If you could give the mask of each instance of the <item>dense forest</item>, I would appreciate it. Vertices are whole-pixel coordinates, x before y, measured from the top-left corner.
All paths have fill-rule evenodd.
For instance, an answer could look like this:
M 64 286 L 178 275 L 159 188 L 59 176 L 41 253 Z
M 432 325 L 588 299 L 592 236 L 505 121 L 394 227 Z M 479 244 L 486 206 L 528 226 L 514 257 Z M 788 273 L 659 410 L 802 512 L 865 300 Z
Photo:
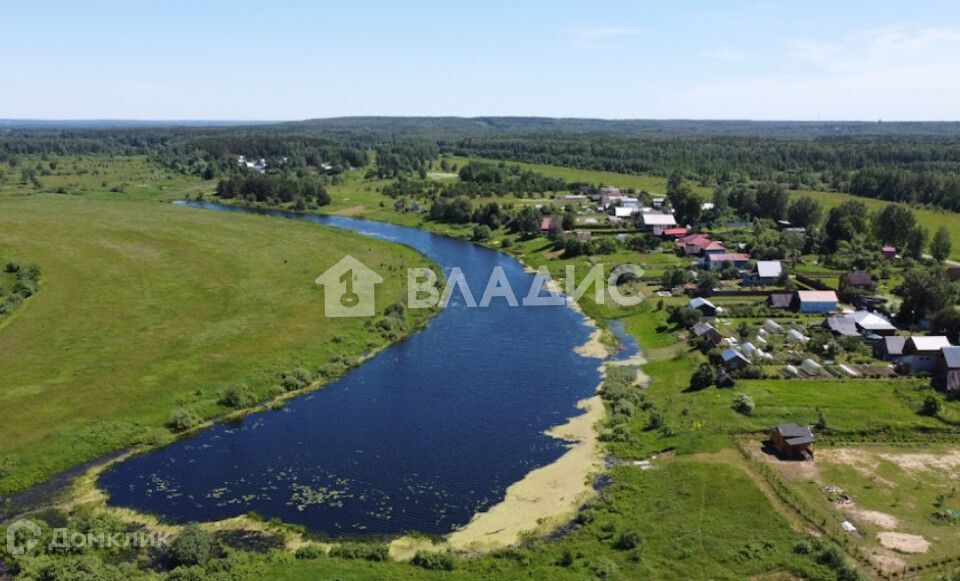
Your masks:
M 269 168 L 302 177 L 318 171 L 334 175 L 351 168 L 362 168 L 369 177 L 396 178 L 417 173 L 424 177 L 440 153 L 658 176 L 680 175 L 708 187 L 740 183 L 776 182 L 792 189 L 843 191 L 862 196 L 960 211 L 960 123 L 903 123 L 696 121 L 618 121 L 505 117 L 498 118 L 346 118 L 248 126 L 214 125 L 115 124 L 34 122 L 0 122 L 0 163 L 22 155 L 109 154 L 145 154 L 178 171 L 223 179 L 237 171 L 236 158 L 265 159 Z M 499 186 L 482 174 L 461 176 L 474 195 Z M 541 184 L 520 184 L 519 190 L 544 191 Z M 538 178 L 514 174 L 508 179 L 532 181 Z

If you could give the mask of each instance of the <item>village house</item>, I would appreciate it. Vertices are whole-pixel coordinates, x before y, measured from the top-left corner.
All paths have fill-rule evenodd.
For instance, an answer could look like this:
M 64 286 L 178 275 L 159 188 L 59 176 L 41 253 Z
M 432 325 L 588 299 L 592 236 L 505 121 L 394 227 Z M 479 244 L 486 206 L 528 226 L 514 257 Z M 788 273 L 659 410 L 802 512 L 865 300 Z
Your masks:
M 664 230 L 662 236 L 669 239 L 680 239 L 687 236 L 688 232 L 688 229 L 684 227 L 676 227 L 672 228 L 668 228 Z
M 839 284 L 841 287 L 848 286 L 859 288 L 872 292 L 876 290 L 877 284 L 870 274 L 864 271 L 858 270 L 854 270 L 840 275 Z
M 629 218 L 641 211 L 636 207 L 624 206 L 618 205 L 613 207 L 614 212 L 613 214 L 615 217 L 623 219 L 625 218 Z
M 877 343 L 875 350 L 875 354 L 878 359 L 889 361 L 895 361 L 902 357 L 907 337 L 892 335 L 883 337 L 881 341 Z
M 863 335 L 889 336 L 895 334 L 897 329 L 889 321 L 878 314 L 863 310 L 860 310 L 846 316 L 855 322 L 858 332 Z
M 738 269 L 742 270 L 748 268 L 749 264 L 749 255 L 740 253 L 711 253 L 705 255 L 701 260 L 701 266 L 706 269 L 712 271 L 720 270 L 728 264 Z
M 795 291 L 791 304 L 791 308 L 797 312 L 810 313 L 823 313 L 837 311 L 839 301 L 835 291 Z
M 884 246 L 881 248 L 881 252 L 886 260 L 895 260 L 896 256 L 897 249 L 892 246 Z
M 813 459 L 812 445 L 816 440 L 809 426 L 805 426 L 789 423 L 776 426 L 771 430 L 770 442 L 782 457 L 786 459 L 805 460 Z
M 722 335 L 710 323 L 701 321 L 695 324 L 691 329 L 693 336 L 704 342 L 708 342 L 713 345 L 716 345 L 720 343 L 722 339 Z
M 772 260 L 774 261 L 757 261 L 755 268 L 749 273 L 745 274 L 743 278 L 743 284 L 750 286 L 771 286 L 777 284 L 784 271 L 780 261 Z
M 711 241 L 702 250 L 702 255 L 717 254 L 721 254 L 726 252 L 726 249 L 722 242 L 715 241 Z
M 658 236 L 662 235 L 665 230 L 676 226 L 677 224 L 673 214 L 665 214 L 651 212 L 642 214 L 642 220 L 644 228 Z
M 790 309 L 793 299 L 793 293 L 771 293 L 767 296 L 766 305 L 767 307 L 773 309 Z
M 924 372 L 928 373 L 933 372 L 941 355 L 941 350 L 951 346 L 948 339 L 944 336 L 912 336 L 906 340 L 899 365 L 913 374 Z
M 605 186 L 600 188 L 600 204 L 603 209 L 606 209 L 622 198 L 624 198 L 620 188 Z
M 678 245 L 682 248 L 684 256 L 699 256 L 705 248 L 712 244 L 712 240 L 708 235 L 702 234 L 694 234 L 685 237 L 679 240 Z
M 960 347 L 954 346 L 945 347 L 941 350 L 936 369 L 936 385 L 940 388 L 952 393 L 960 392 Z
M 731 348 L 728 348 L 721 353 L 722 364 L 727 371 L 732 371 L 744 368 L 750 366 L 750 361 L 741 353 L 735 349 Z
M 545 233 L 549 231 L 553 225 L 554 219 L 551 217 L 542 217 L 540 224 L 540 231 Z
M 689 301 L 688 306 L 690 308 L 698 310 L 706 317 L 715 317 L 721 310 L 708 300 L 700 296 Z

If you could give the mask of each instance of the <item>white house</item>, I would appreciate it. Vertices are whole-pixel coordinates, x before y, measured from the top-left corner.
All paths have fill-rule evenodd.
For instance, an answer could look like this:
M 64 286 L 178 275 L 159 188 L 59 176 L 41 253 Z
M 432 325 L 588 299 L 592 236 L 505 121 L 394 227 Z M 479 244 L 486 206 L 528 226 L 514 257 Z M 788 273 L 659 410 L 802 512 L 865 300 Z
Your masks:
M 643 223 L 644 227 L 654 234 L 658 236 L 662 235 L 664 230 L 677 225 L 676 221 L 673 214 L 651 213 L 642 213 Z

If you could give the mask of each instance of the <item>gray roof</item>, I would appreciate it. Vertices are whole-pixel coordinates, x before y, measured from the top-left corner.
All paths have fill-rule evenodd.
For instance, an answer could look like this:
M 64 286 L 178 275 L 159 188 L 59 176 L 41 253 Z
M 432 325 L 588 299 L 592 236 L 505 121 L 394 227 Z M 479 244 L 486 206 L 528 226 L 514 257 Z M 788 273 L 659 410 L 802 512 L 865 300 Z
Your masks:
M 711 330 L 715 330 L 713 326 L 708 323 L 702 321 L 697 323 L 692 327 L 692 331 L 695 336 L 699 337 L 705 334 Z
M 802 426 L 790 423 L 776 426 L 775 428 L 786 441 L 791 445 L 795 445 L 808 444 L 814 442 L 815 438 L 809 426 Z
M 708 300 L 701 297 L 697 297 L 688 302 L 688 306 L 692 308 L 698 308 L 702 306 L 707 306 L 712 309 L 716 309 L 715 305 L 714 305 Z
M 844 317 L 828 317 L 825 321 L 826 326 L 832 331 L 843 336 L 858 336 L 859 334 L 856 326 L 856 322 L 850 318 Z
M 960 368 L 960 347 L 954 346 L 949 347 L 944 347 L 942 350 L 943 357 L 948 368 L 954 369 L 955 368 Z
M 902 355 L 906 341 L 906 337 L 898 336 L 887 336 L 883 338 L 886 353 L 893 355 Z

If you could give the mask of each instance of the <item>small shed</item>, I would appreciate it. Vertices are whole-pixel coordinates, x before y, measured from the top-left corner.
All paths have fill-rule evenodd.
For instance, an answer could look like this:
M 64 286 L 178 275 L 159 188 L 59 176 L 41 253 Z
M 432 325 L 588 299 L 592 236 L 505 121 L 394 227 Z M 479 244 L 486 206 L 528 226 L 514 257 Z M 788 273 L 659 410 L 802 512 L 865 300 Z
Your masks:
M 877 287 L 877 283 L 869 273 L 861 270 L 852 270 L 841 275 L 839 281 L 840 286 L 850 286 L 867 290 L 873 292 Z
M 691 330 L 692 334 L 697 338 L 715 345 L 719 344 L 723 338 L 720 332 L 709 323 L 701 321 L 694 325 Z
M 548 232 L 551 228 L 553 224 L 553 217 L 542 217 L 540 224 L 540 232 Z
M 688 302 L 688 307 L 698 310 L 706 317 L 714 317 L 717 315 L 718 309 L 715 305 L 705 298 L 697 297 Z
M 767 296 L 766 305 L 768 308 L 775 309 L 790 309 L 793 299 L 793 293 L 772 293 Z
M 722 352 L 721 357 L 724 368 L 729 371 L 745 368 L 750 365 L 750 361 L 741 353 L 735 349 L 729 348 Z
M 897 249 L 892 246 L 884 246 L 881 248 L 881 252 L 886 260 L 895 260 L 896 256 Z
M 809 426 L 803 426 L 790 423 L 776 426 L 771 430 L 770 441 L 783 458 L 797 460 L 809 460 L 813 459 L 812 445 L 816 440 Z
M 858 332 L 864 335 L 874 334 L 882 337 L 895 334 L 897 330 L 887 319 L 875 313 L 864 310 L 853 312 L 849 317 L 855 322 Z

